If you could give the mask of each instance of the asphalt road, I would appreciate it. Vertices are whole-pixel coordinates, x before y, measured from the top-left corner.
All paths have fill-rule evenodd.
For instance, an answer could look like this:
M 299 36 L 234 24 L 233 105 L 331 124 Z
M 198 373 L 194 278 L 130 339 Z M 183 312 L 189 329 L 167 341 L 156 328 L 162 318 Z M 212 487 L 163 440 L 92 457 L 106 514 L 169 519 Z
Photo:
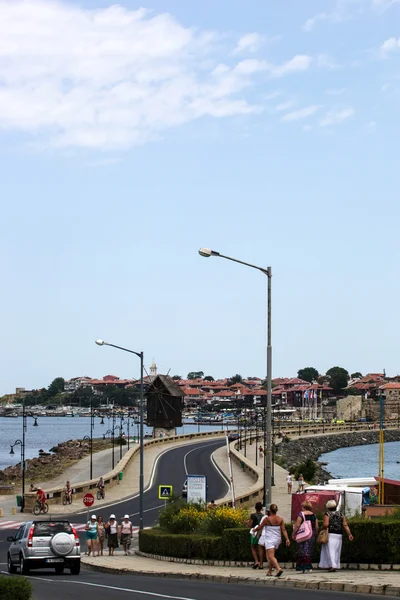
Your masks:
M 96 572 L 83 568 L 79 576 L 72 576 L 67 572 L 62 575 L 56 575 L 52 570 L 34 571 L 27 577 L 32 583 L 34 591 L 34 600 L 83 600 L 94 598 L 98 600 L 126 600 L 160 598 L 170 600 L 238 600 L 264 600 L 269 593 L 277 600 L 344 600 L 345 594 L 296 589 L 276 588 L 272 589 L 254 585 L 223 584 L 152 577 L 135 576 L 135 574 L 119 575 Z M 165 504 L 158 499 L 158 485 L 163 484 L 173 485 L 175 492 L 180 492 L 187 474 L 205 474 L 208 480 L 208 500 L 221 498 L 226 494 L 228 487 L 226 481 L 220 474 L 211 460 L 211 453 L 225 442 L 215 440 L 172 449 L 161 455 L 156 465 L 150 487 L 145 494 L 145 526 L 151 526 L 157 521 L 159 510 Z M 102 507 L 103 516 L 107 518 L 112 511 L 120 518 L 126 513 L 130 513 L 133 524 L 138 525 L 139 497 L 134 497 L 108 506 L 106 510 Z M 0 530 L 0 572 L 5 574 L 8 543 L 5 539 L 16 530 Z M 83 524 L 86 520 L 86 512 L 69 516 L 70 521 Z M 86 546 L 81 533 L 82 552 Z M 357 596 L 358 600 L 366 600 L 367 596 Z
M 263 600 L 270 595 L 276 600 L 344 600 L 350 594 L 285 588 L 269 588 L 264 586 L 227 584 L 180 580 L 152 577 L 138 577 L 133 574 L 129 575 L 112 575 L 88 571 L 83 571 L 79 577 L 60 576 L 44 572 L 28 576 L 34 587 L 34 600 L 85 600 L 93 598 L 97 600 L 143 600 L 157 598 L 172 600 L 234 600 Z M 355 600 L 370 600 L 372 596 L 357 595 Z

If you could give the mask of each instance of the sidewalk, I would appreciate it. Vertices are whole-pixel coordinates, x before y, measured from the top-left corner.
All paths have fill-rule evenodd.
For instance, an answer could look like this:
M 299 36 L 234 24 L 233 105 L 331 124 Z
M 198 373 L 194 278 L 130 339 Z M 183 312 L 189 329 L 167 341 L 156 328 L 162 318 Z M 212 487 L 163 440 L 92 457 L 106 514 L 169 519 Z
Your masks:
M 114 557 L 92 557 L 82 556 L 82 563 L 89 568 L 96 570 L 110 573 L 155 576 L 182 579 L 189 579 L 227 583 L 241 583 L 282 587 L 315 589 L 342 592 L 354 592 L 366 594 L 377 594 L 389 596 L 400 596 L 400 571 L 358 570 L 344 570 L 333 573 L 316 570 L 309 574 L 296 573 L 291 565 L 281 565 L 285 573 L 279 578 L 266 576 L 266 571 L 253 570 L 248 566 L 215 566 L 172 562 L 168 559 L 162 561 L 138 555 L 124 556 L 122 551 L 117 551 Z
M 115 503 L 139 493 L 139 454 L 137 454 L 130 463 L 124 474 L 123 480 L 117 485 L 106 489 L 106 498 L 102 500 L 96 500 L 95 505 L 97 512 L 104 506 Z M 146 489 L 150 482 L 155 464 L 159 456 L 170 449 L 186 445 L 199 443 L 200 439 L 192 439 L 158 445 L 153 445 L 146 449 L 144 455 L 144 484 Z M 88 479 L 88 457 L 86 457 L 65 471 L 62 476 L 58 477 L 54 480 L 43 483 L 43 489 L 64 485 L 67 479 L 74 483 Z M 102 475 L 111 469 L 111 449 L 93 454 L 93 472 L 95 477 Z M 51 505 L 50 513 L 55 515 L 60 514 L 66 515 L 85 511 L 81 498 L 77 499 L 70 505 L 65 506 L 61 504 Z M 0 506 L 3 510 L 5 518 L 9 518 L 15 505 L 15 495 L 11 496 L 0 496 Z M 27 517 L 27 513 L 20 513 L 18 508 L 16 514 L 12 516 L 15 520 L 24 521 Z M 248 475 L 242 474 L 243 479 L 247 482 L 251 481 Z M 202 438 L 205 442 L 208 438 Z

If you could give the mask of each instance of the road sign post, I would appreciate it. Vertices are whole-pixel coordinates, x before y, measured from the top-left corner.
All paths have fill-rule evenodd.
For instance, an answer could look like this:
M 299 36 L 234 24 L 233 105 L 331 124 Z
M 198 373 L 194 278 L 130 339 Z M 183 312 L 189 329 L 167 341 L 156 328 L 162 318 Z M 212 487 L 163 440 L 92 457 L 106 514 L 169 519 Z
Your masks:
M 173 490 L 173 486 L 171 485 L 159 485 L 159 491 L 158 498 L 160 499 L 167 500 L 171 498 L 172 498 Z
M 83 498 L 83 503 L 86 508 L 87 506 L 87 522 L 89 519 L 89 508 L 93 505 L 95 500 L 94 495 L 90 493 L 86 493 Z

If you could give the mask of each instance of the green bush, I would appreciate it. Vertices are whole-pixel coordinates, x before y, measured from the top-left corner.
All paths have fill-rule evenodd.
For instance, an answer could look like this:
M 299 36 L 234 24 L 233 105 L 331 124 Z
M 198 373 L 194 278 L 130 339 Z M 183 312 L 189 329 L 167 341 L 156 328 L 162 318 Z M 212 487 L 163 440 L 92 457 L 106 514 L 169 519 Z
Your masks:
M 312 482 L 314 479 L 316 473 L 317 467 L 316 463 L 309 457 L 305 462 L 298 465 L 295 469 L 294 475 L 296 480 L 298 480 L 299 475 L 302 474 L 306 482 Z
M 26 578 L 18 576 L 4 576 L 0 575 L 0 596 L 1 600 L 30 600 L 32 595 L 32 587 L 30 582 Z
M 220 536 L 192 535 L 176 535 L 164 532 L 157 529 L 141 531 L 139 537 L 139 547 L 141 551 L 158 555 L 183 558 L 197 558 L 205 560 L 226 560 L 246 562 L 251 560 L 249 530 L 245 528 L 233 528 L 224 530 Z M 349 521 L 350 528 L 355 538 L 353 542 L 349 542 L 346 535 L 343 536 L 343 544 L 341 561 L 345 563 L 400 564 L 400 522 L 394 519 L 374 520 L 353 519 Z M 289 549 L 282 543 L 277 553 L 280 562 L 294 562 L 296 558 L 297 544 L 292 541 Z M 316 544 L 313 557 L 315 563 L 319 560 L 320 552 L 320 547 Z M 292 533 L 292 525 L 287 523 L 286 527 L 290 540 Z
M 223 559 L 223 555 L 221 549 L 221 538 L 214 536 L 207 536 L 183 534 L 176 534 L 166 533 L 156 528 L 151 530 L 143 530 L 139 532 L 139 546 L 141 551 L 152 554 L 163 556 L 182 558 L 198 558 L 206 560 L 213 560 Z

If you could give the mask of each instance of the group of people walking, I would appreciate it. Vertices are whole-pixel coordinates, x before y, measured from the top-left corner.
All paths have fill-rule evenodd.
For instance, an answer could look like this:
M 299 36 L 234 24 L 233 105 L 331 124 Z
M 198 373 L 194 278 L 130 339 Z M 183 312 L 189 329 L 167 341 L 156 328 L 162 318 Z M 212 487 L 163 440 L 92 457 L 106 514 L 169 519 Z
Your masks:
M 94 556 L 103 556 L 104 544 L 107 539 L 108 555 L 113 556 L 116 548 L 118 548 L 120 544 L 123 548 L 125 555 L 129 555 L 133 530 L 131 522 L 127 513 L 119 525 L 116 519 L 115 514 L 111 514 L 107 522 L 104 522 L 102 516 L 92 515 L 85 527 L 87 546 L 87 554 Z
M 318 567 L 333 572 L 340 568 L 340 561 L 342 545 L 343 533 L 347 534 L 350 541 L 354 541 L 346 517 L 337 510 L 336 500 L 329 500 L 326 505 L 326 509 L 320 529 L 312 504 L 306 500 L 301 504 L 302 509 L 294 523 L 292 539 L 297 543 L 297 551 L 296 570 L 303 573 L 310 573 L 313 569 L 312 558 L 317 540 L 321 545 L 320 559 Z M 287 547 L 291 545 L 283 518 L 278 515 L 278 508 L 276 504 L 271 504 L 265 516 L 262 512 L 262 502 L 255 504 L 256 511 L 250 517 L 251 550 L 254 560 L 253 569 L 263 569 L 266 558 L 268 569 L 266 575 L 272 576 L 275 569 L 275 576 L 280 577 L 283 572 L 275 555 L 284 538 Z

